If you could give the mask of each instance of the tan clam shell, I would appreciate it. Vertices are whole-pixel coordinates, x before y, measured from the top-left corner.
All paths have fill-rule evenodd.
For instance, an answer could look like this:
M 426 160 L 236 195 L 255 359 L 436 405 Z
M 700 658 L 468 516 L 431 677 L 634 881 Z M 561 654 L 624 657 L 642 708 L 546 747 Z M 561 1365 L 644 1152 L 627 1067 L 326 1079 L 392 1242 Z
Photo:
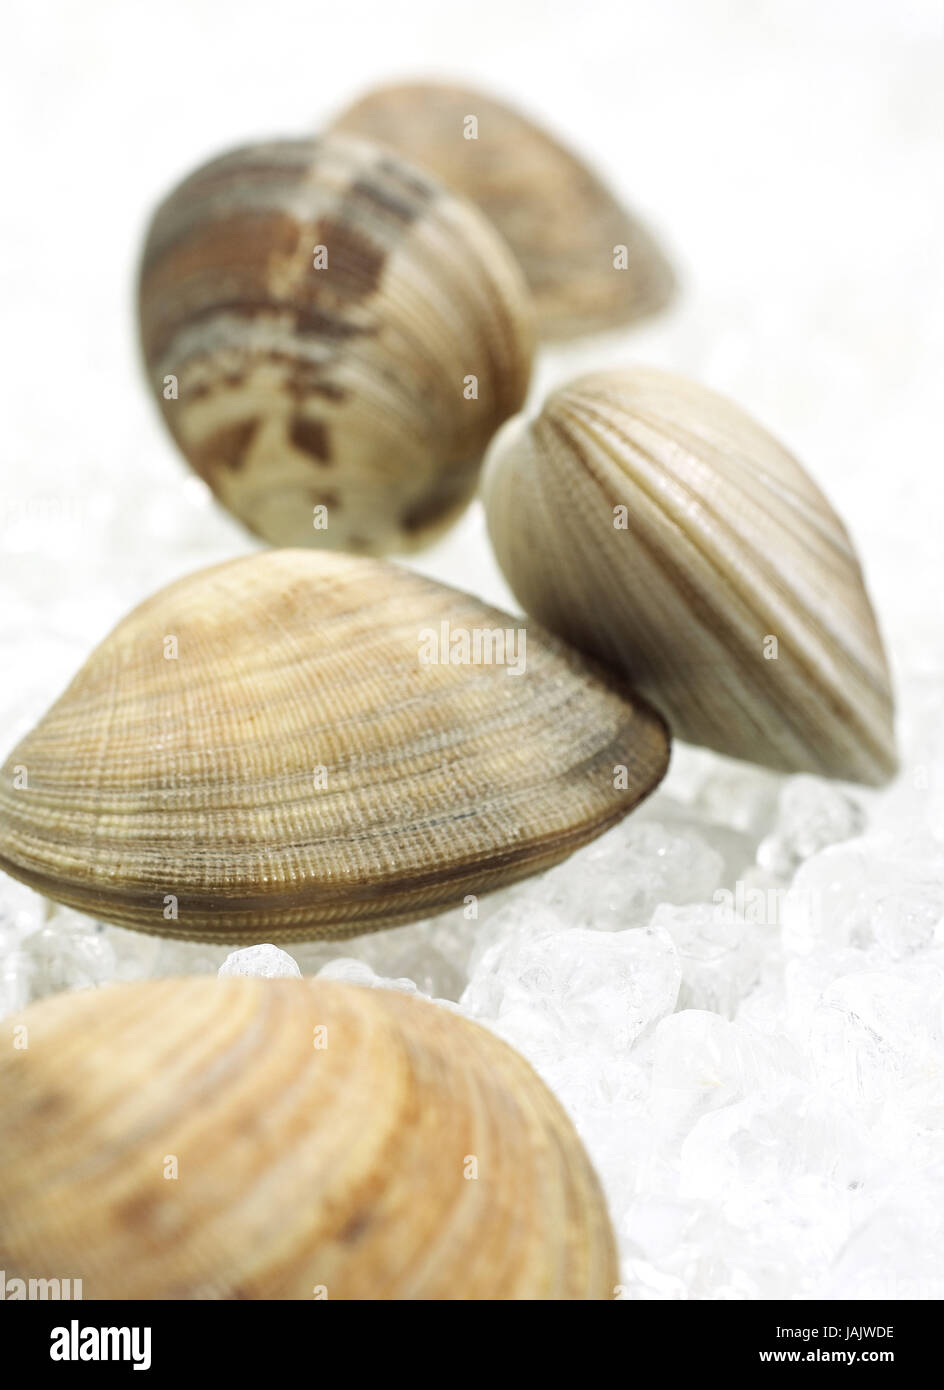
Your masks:
M 340 115 L 332 128 L 377 140 L 433 173 L 480 207 L 506 239 L 519 261 L 536 302 L 540 334 L 547 339 L 562 339 L 619 326 L 660 309 L 671 299 L 675 284 L 673 271 L 655 239 L 636 217 L 621 206 L 595 172 L 545 130 L 508 105 L 478 91 L 444 83 L 412 82 L 373 89 Z M 471 115 L 478 120 L 477 138 L 465 138 L 465 123 Z M 616 247 L 626 247 L 626 268 L 614 267 Z
M 440 1006 L 392 992 L 310 980 L 217 980 L 194 978 L 119 985 L 45 999 L 13 1021 L 27 1032 L 28 1047 L 0 1051 L 0 1245 L 7 1279 L 55 1276 L 81 1280 L 84 1299 L 612 1299 L 617 1276 L 613 1237 L 597 1179 L 569 1119 L 526 1061 L 493 1035 Z
M 895 772 L 893 706 L 886 660 L 859 564 L 846 530 L 822 493 L 792 456 L 736 405 L 691 381 L 657 370 L 633 369 L 589 375 L 554 391 L 533 423 L 509 423 L 491 449 L 484 482 L 490 534 L 504 573 L 525 611 L 565 638 L 624 673 L 666 716 L 674 736 L 788 772 L 806 772 L 878 784 Z
M 231 511 L 268 542 L 378 553 L 421 546 L 454 520 L 474 494 L 482 452 L 499 424 L 521 406 L 528 386 L 533 342 L 532 307 L 520 273 L 504 243 L 476 210 L 394 155 L 340 134 L 317 139 L 276 141 L 235 150 L 197 169 L 165 200 L 152 219 L 141 264 L 139 298 L 141 338 L 148 377 L 169 428 L 190 463 Z
M 248 940 L 342 936 L 425 915 L 545 868 L 622 818 L 662 777 L 669 754 L 664 724 L 643 702 L 605 680 L 576 653 L 534 627 L 527 633 L 522 673 L 513 675 L 515 635 L 504 664 L 421 662 L 451 649 L 439 637 L 516 630 L 520 621 L 390 562 L 311 551 L 274 551 L 247 557 L 180 579 L 139 606 L 96 649 L 63 695 L 13 752 L 0 773 L 0 868 L 74 908 L 129 927 L 191 939 Z M 18 786 L 17 769 L 26 769 L 27 787 Z

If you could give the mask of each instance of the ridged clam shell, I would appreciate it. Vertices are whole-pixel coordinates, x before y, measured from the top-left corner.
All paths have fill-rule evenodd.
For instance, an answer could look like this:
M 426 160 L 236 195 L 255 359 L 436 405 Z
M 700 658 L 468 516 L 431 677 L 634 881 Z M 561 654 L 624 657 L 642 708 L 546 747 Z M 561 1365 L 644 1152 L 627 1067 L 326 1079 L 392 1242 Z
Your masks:
M 533 341 L 533 311 L 520 272 L 501 239 L 475 209 L 393 154 L 339 134 L 316 140 L 284 140 L 237 149 L 199 168 L 167 198 L 152 218 L 139 277 L 140 330 L 148 377 L 167 424 L 188 460 L 230 510 L 267 542 L 376 553 L 417 547 L 453 521 L 474 493 L 483 451 L 499 424 L 521 406 L 528 385 Z
M 338 117 L 333 128 L 374 139 L 429 170 L 478 205 L 500 231 L 519 260 L 536 302 L 540 334 L 547 339 L 562 339 L 622 325 L 664 307 L 674 290 L 674 275 L 655 239 L 635 216 L 622 207 L 599 177 L 576 155 L 518 111 L 476 90 L 440 83 L 415 82 L 382 87 L 368 93 Z M 615 248 L 626 247 L 626 268 L 614 267 Z M 465 138 L 469 116 L 478 120 L 477 138 Z
M 525 610 L 548 627 L 622 672 L 666 715 L 674 736 L 778 769 L 881 784 L 895 771 L 893 705 L 885 656 L 857 558 L 845 528 L 820 490 L 788 452 L 733 403 L 694 383 L 658 370 L 634 369 L 590 375 L 554 391 L 533 423 L 511 422 L 493 443 L 484 483 L 490 532 L 503 572 Z
M 229 941 L 340 936 L 422 916 L 545 868 L 623 817 L 660 780 L 667 761 L 667 737 L 661 719 L 627 691 L 605 681 L 579 655 L 536 628 L 528 630 L 523 673 L 513 674 L 513 643 L 503 664 L 425 662 L 446 623 L 450 639 L 519 627 L 521 622 L 470 597 L 387 562 L 308 550 L 254 554 L 183 578 L 137 607 L 96 649 L 70 686 L 9 757 L 0 775 L 0 867 L 57 900 L 110 922 L 168 935 Z
M 613 1297 L 617 1277 L 612 1232 L 596 1178 L 571 1123 L 527 1062 L 489 1032 L 436 1005 L 400 994 L 309 980 L 210 980 L 200 977 L 115 986 L 45 999 L 15 1019 L 29 1046 L 0 1052 L 0 1252 L 7 1278 L 81 1278 L 83 1299 L 600 1299 Z

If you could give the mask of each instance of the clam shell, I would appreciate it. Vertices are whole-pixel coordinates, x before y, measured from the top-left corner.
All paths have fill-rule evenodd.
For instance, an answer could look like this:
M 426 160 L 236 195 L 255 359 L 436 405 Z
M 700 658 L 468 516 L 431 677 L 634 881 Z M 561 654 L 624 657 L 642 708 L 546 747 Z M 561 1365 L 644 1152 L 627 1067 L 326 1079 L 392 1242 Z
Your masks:
M 520 272 L 504 243 L 478 211 L 396 156 L 349 137 L 332 135 L 316 140 L 285 140 L 239 149 L 205 164 L 182 183 L 157 210 L 150 227 L 140 273 L 140 331 L 148 378 L 170 430 L 190 463 L 234 514 L 267 542 L 378 553 L 421 546 L 456 518 L 474 493 L 483 451 L 499 424 L 521 406 L 527 389 L 533 343 L 533 311 Z
M 546 339 L 564 339 L 625 324 L 664 307 L 674 291 L 674 274 L 653 236 L 635 216 L 622 207 L 599 177 L 582 160 L 518 111 L 480 92 L 446 84 L 418 82 L 373 89 L 338 117 L 333 128 L 371 138 L 409 158 L 473 201 L 494 223 L 518 258 L 536 302 L 540 333 Z M 469 116 L 478 120 L 477 138 L 467 138 Z M 618 247 L 625 247 L 625 269 L 613 264 Z
M 527 1063 L 498 1038 L 450 1011 L 394 992 L 308 980 L 188 979 L 122 985 L 46 999 L 17 1018 L 29 1046 L 0 1053 L 0 1246 L 8 1279 L 50 1276 L 81 1280 L 84 1299 L 599 1299 L 613 1297 L 617 1275 L 612 1232 L 595 1175 L 570 1121 Z
M 558 634 L 622 672 L 661 709 L 677 737 L 778 769 L 881 784 L 895 771 L 892 697 L 886 660 L 856 554 L 842 522 L 801 466 L 777 441 L 731 402 L 694 383 L 658 370 L 634 369 L 589 375 L 554 391 L 533 423 L 511 422 L 493 444 L 484 484 L 490 534 L 504 574 L 525 610 Z
M 660 717 L 556 640 L 532 628 L 520 646 L 519 620 L 389 562 L 307 550 L 255 554 L 181 579 L 142 604 L 115 628 L 0 771 L 0 868 L 74 908 L 125 926 L 192 939 L 251 941 L 343 936 L 422 916 L 548 867 L 623 817 L 663 776 L 669 744 Z M 476 637 L 513 632 L 505 651 Z M 428 660 L 452 653 L 460 662 Z

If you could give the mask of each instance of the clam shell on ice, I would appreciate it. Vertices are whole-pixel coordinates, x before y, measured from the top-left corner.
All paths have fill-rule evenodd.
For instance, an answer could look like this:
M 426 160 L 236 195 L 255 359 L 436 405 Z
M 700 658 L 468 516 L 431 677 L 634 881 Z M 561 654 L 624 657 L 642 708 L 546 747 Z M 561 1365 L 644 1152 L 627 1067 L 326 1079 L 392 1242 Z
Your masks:
M 148 378 L 170 430 L 190 463 L 231 511 L 267 542 L 376 553 L 417 548 L 454 520 L 474 494 L 482 452 L 499 424 L 521 406 L 527 388 L 533 342 L 532 307 L 518 268 L 501 239 L 475 209 L 393 154 L 339 134 L 318 139 L 277 141 L 236 150 L 200 167 L 165 200 L 152 219 L 140 273 L 140 330 Z
M 634 369 L 590 375 L 554 391 L 533 423 L 511 422 L 493 444 L 484 481 L 490 533 L 504 574 L 525 610 L 556 633 L 624 673 L 666 716 L 674 735 L 731 755 L 781 769 L 880 784 L 895 771 L 892 697 L 885 655 L 856 555 L 845 528 L 818 487 L 785 449 L 733 403 L 694 383 L 658 370 Z
M 28 1047 L 0 1052 L 0 1244 L 7 1280 L 55 1274 L 82 1281 L 82 1298 L 187 1299 L 599 1299 L 613 1297 L 616 1274 L 613 1235 L 595 1175 L 570 1121 L 527 1063 L 491 1033 L 438 1006 L 392 992 L 307 980 L 210 980 L 200 977 L 116 986 L 46 999 L 13 1021 L 27 1032 Z
M 374 139 L 427 169 L 475 203 L 497 227 L 519 260 L 535 300 L 541 336 L 558 340 L 619 326 L 664 307 L 674 290 L 674 275 L 656 240 L 635 216 L 622 207 L 599 177 L 576 155 L 518 111 L 478 91 L 441 83 L 416 82 L 383 87 L 369 92 L 339 116 L 333 128 Z
M 388 562 L 312 551 L 275 551 L 246 557 L 181 579 L 137 607 L 96 649 L 63 695 L 11 754 L 0 774 L 0 867 L 57 900 L 107 921 L 172 936 L 227 941 L 342 936 L 425 915 L 545 868 L 622 818 L 663 777 L 668 741 L 660 717 L 555 639 L 470 597 Z

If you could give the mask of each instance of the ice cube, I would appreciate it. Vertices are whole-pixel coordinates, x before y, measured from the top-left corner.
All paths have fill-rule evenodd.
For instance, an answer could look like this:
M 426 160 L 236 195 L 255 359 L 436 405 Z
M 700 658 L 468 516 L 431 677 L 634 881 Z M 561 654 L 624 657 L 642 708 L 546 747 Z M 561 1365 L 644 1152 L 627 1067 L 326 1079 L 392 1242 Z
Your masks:
M 757 854 L 757 864 L 788 880 L 800 864 L 828 846 L 860 836 L 865 827 L 865 814 L 861 806 L 849 795 L 833 784 L 813 776 L 797 776 L 787 781 L 780 793 L 776 820 L 772 833 L 761 842 Z
M 249 977 L 275 978 L 286 977 L 301 977 L 301 972 L 297 963 L 291 955 L 271 943 L 261 943 L 234 951 L 228 955 L 218 971 L 219 979 L 240 976 Z
M 877 941 L 893 958 L 902 958 L 931 944 L 944 916 L 944 845 L 930 839 L 902 839 L 888 834 L 856 840 L 827 849 L 811 858 L 799 870 L 783 905 L 783 944 L 788 951 L 802 954 L 821 946 L 853 946 L 865 948 Z

